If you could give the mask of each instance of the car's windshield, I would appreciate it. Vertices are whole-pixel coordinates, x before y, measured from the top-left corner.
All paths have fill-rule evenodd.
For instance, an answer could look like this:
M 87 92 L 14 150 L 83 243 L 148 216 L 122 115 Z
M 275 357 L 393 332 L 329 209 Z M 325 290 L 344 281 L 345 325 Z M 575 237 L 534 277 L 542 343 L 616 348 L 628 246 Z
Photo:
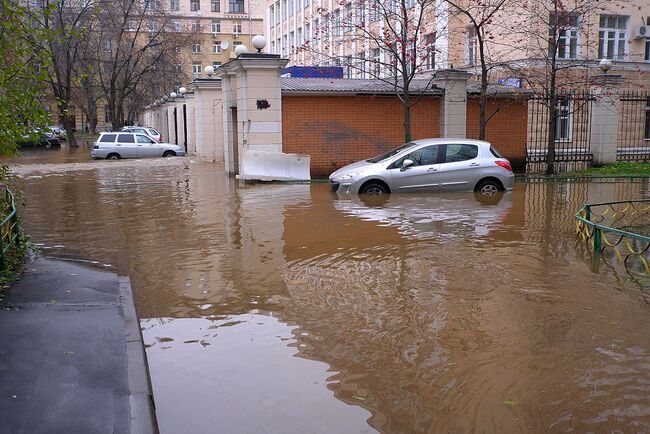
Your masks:
M 402 151 L 406 149 L 416 145 L 415 143 L 409 142 L 393 149 L 381 155 L 372 158 L 367 160 L 367 162 L 372 163 L 377 163 L 385 160 L 392 157 Z

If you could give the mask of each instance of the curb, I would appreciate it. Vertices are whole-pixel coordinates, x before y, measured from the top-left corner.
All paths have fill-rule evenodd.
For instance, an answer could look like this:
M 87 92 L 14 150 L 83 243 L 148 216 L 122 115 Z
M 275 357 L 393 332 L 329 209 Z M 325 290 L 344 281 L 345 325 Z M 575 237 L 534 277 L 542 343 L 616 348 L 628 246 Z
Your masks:
M 129 278 L 125 276 L 118 276 L 121 303 L 124 315 L 124 326 L 127 363 L 130 410 L 130 417 L 131 433 L 144 434 L 155 434 L 159 432 L 155 411 L 155 407 L 146 355 L 139 322 L 137 315 Z

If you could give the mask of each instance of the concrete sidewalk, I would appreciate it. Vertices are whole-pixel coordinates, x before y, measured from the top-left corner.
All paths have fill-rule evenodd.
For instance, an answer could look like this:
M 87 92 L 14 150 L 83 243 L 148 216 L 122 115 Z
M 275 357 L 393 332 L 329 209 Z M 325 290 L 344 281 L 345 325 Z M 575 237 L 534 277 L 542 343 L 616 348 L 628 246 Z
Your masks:
M 38 258 L 28 264 L 26 273 L 7 290 L 5 299 L 0 302 L 0 410 L 0 433 L 156 433 L 157 427 L 145 354 L 128 278 L 80 263 L 46 258 Z

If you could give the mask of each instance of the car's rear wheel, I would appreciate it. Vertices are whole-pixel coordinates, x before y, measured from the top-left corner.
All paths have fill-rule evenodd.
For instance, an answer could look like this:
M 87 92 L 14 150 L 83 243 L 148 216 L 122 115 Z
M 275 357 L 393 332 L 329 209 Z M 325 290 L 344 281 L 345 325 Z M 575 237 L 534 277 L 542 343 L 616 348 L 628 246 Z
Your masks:
M 121 159 L 121 156 L 119 154 L 115 153 L 110 153 L 112 154 L 107 155 L 106 159 L 113 160 L 117 160 Z
M 176 153 L 172 151 L 166 151 L 163 153 L 163 157 L 171 157 L 176 156 Z
M 480 193 L 484 197 L 492 197 L 496 196 L 503 191 L 503 188 L 499 182 L 491 179 L 487 179 L 480 182 L 476 187 L 475 192 Z
M 370 182 L 363 185 L 359 192 L 370 196 L 383 196 L 389 194 L 390 192 L 387 186 L 379 182 Z

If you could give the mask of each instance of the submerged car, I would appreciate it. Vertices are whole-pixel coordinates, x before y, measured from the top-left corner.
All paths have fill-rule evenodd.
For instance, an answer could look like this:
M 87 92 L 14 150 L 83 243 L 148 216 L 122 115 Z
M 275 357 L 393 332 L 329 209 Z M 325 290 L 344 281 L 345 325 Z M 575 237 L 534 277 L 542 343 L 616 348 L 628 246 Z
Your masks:
M 52 133 L 40 129 L 36 129 L 31 131 L 29 135 L 24 136 L 23 139 L 18 142 L 18 146 L 23 147 L 41 147 L 45 148 L 60 147 L 61 145 L 61 140 Z
M 102 158 L 109 159 L 136 158 L 185 156 L 185 152 L 184 148 L 174 144 L 166 143 L 159 143 L 147 135 L 142 133 L 120 132 L 103 132 L 94 143 L 91 152 L 91 158 L 96 159 Z
M 67 140 L 67 133 L 64 127 L 59 126 L 57 125 L 53 125 L 55 126 L 51 126 L 47 127 L 48 132 L 52 133 L 54 135 L 60 139 L 65 140 Z
M 409 142 L 379 156 L 348 165 L 332 173 L 329 178 L 332 190 L 340 194 L 365 194 L 378 196 L 403 191 L 436 192 L 443 191 L 474 191 L 488 197 L 496 195 L 500 192 L 512 190 L 514 179 L 514 175 L 510 163 L 489 142 L 467 139 L 443 138 L 445 139 L 425 139 Z

